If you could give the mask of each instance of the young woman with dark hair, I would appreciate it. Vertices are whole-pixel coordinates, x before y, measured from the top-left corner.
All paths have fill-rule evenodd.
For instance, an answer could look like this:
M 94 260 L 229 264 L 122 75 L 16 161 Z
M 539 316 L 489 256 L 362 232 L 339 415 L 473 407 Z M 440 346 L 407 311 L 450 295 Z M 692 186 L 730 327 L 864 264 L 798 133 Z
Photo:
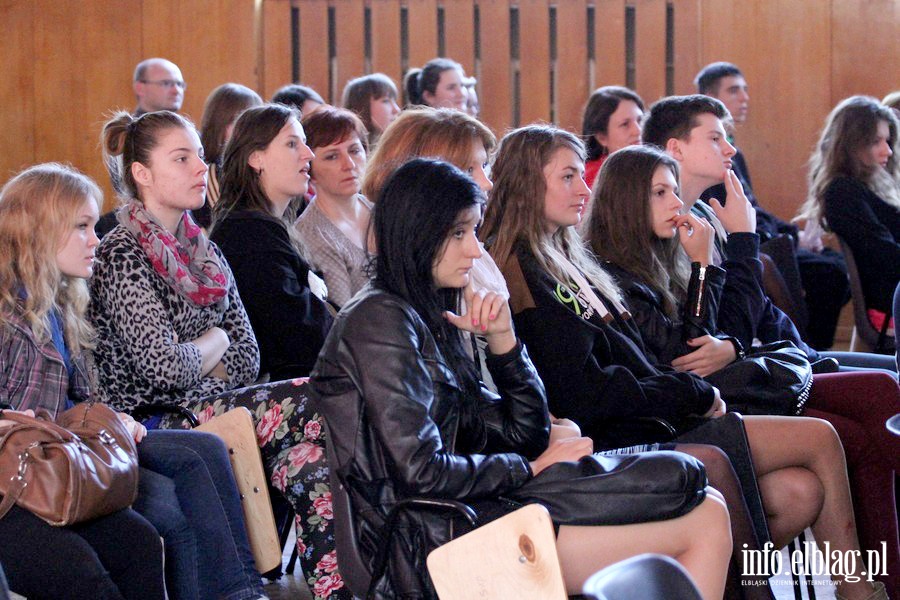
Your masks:
M 346 109 L 351 110 L 359 116 L 368 131 L 368 144 L 369 150 L 373 150 L 380 136 L 400 113 L 400 108 L 397 102 L 398 98 L 398 92 L 395 83 L 386 75 L 382 73 L 375 73 L 350 80 L 346 85 L 343 91 L 341 105 Z
M 710 264 L 711 226 L 700 218 L 680 214 L 683 204 L 678 196 L 678 167 L 674 159 L 653 147 L 637 146 L 614 153 L 594 186 L 590 214 L 583 225 L 585 240 L 619 282 L 630 313 L 641 334 L 647 352 L 660 363 L 707 377 L 739 359 L 729 336 L 717 329 L 718 308 L 725 271 Z M 900 468 L 900 440 L 886 430 L 883 423 L 900 410 L 900 389 L 888 374 L 859 372 L 816 376 L 804 414 L 828 420 L 837 429 L 846 450 L 862 547 L 879 550 L 883 540 L 887 543 L 888 574 L 894 578 L 900 571 L 900 550 L 897 543 L 897 519 L 894 501 L 894 472 Z M 888 577 L 885 581 L 891 588 L 898 585 Z
M 884 329 L 889 336 L 892 329 L 885 321 L 892 309 L 893 292 L 900 281 L 900 159 L 897 155 L 899 122 L 895 111 L 870 97 L 854 96 L 841 101 L 827 118 L 821 137 L 810 160 L 809 179 L 809 197 L 800 211 L 800 218 L 816 220 L 839 236 L 851 249 L 859 272 L 870 320 L 876 329 Z
M 333 319 L 324 299 L 328 292 L 322 280 L 312 271 L 302 253 L 298 235 L 285 212 L 292 198 L 306 193 L 312 155 L 297 110 L 278 104 L 268 104 L 246 110 L 239 118 L 223 159 L 220 202 L 216 207 L 211 235 L 229 261 L 260 348 L 261 371 L 274 381 L 309 376 Z M 274 384 L 261 388 L 255 399 L 261 407 L 254 410 L 259 422 L 257 430 L 274 487 L 284 492 L 297 513 L 297 535 L 301 566 L 315 597 L 350 598 L 335 564 L 329 488 L 318 414 L 308 405 L 304 383 L 295 379 L 293 383 Z
M 369 250 L 367 240 L 372 205 L 360 192 L 367 156 L 366 138 L 367 133 L 360 119 L 350 110 L 329 107 L 323 107 L 303 118 L 302 125 L 307 137 L 307 144 L 315 154 L 310 166 L 311 182 L 315 184 L 316 192 L 315 197 L 294 224 L 313 267 L 322 274 L 328 289 L 329 300 L 338 307 L 342 306 L 368 282 Z
M 254 91 L 242 85 L 234 83 L 225 83 L 214 89 L 206 99 L 200 126 L 200 135 L 205 160 L 209 166 L 206 200 L 205 204 L 199 209 L 191 211 L 196 224 L 209 229 L 212 217 L 212 208 L 218 201 L 220 195 L 218 173 L 225 146 L 230 138 L 236 121 L 241 112 L 248 108 L 263 104 L 260 96 Z
M 315 110 L 318 106 L 325 104 L 325 101 L 319 93 L 310 87 L 304 85 L 294 84 L 288 84 L 278 89 L 272 97 L 271 102 L 280 104 L 297 109 L 303 115 L 308 114 Z
M 403 82 L 406 107 L 424 105 L 435 108 L 450 108 L 466 112 L 467 96 L 464 70 L 460 64 L 448 58 L 434 58 L 425 64 L 422 68 L 411 69 L 405 74 Z
M 404 498 L 421 495 L 476 503 L 483 522 L 511 511 L 517 506 L 499 497 L 511 496 L 560 462 L 579 461 L 583 469 L 603 462 L 590 457 L 591 441 L 577 436 L 549 443 L 549 416 L 542 387 L 524 348 L 515 338 L 505 297 L 481 290 L 466 291 L 470 312 L 465 317 L 456 315 L 474 260 L 483 253 L 475 233 L 481 217 L 482 194 L 470 178 L 449 164 L 415 158 L 389 177 L 375 206 L 374 225 L 378 254 L 375 279 L 340 312 L 310 382 L 326 419 L 339 463 L 337 467 L 352 497 L 359 549 L 370 563 L 383 543 L 379 529 L 391 506 Z M 601 502 L 575 526 L 564 519 L 559 528 L 558 549 L 568 592 L 578 593 L 586 577 L 598 568 L 640 552 L 660 552 L 677 558 L 690 572 L 705 598 L 721 598 L 730 542 L 723 503 L 712 492 L 698 506 L 677 518 L 649 523 L 602 526 L 608 508 Z M 390 547 L 404 546 L 407 550 L 391 551 L 386 576 L 377 582 L 378 592 L 387 596 L 410 594 L 427 597 L 431 588 L 423 567 L 426 552 L 448 538 L 448 522 L 417 513 L 408 515 L 411 527 L 398 531 Z M 477 333 L 488 338 L 488 363 L 501 397 L 482 390 L 461 333 Z M 416 530 L 421 525 L 425 541 L 411 542 Z M 664 453 L 662 461 L 689 459 Z M 698 535 L 700 524 L 712 535 Z
M 550 127 L 530 126 L 511 132 L 502 140 L 492 168 L 494 183 L 482 233 L 512 292 L 511 301 L 516 330 L 529 348 L 548 391 L 549 404 L 555 415 L 571 418 L 599 444 L 603 443 L 604 423 L 611 417 L 653 416 L 676 419 L 691 415 L 716 418 L 726 411 L 718 390 L 693 374 L 660 368 L 643 352 L 644 343 L 615 281 L 591 255 L 573 228 L 580 223 L 589 193 L 583 178 L 583 145 L 575 135 Z M 746 430 L 766 510 L 779 518 L 770 520 L 773 540 L 780 547 L 811 523 L 817 540 L 848 551 L 859 551 L 842 447 L 832 427 L 822 420 L 800 417 L 744 417 Z M 834 575 L 847 598 L 868 598 L 874 591 L 867 581 L 853 581 L 855 574 Z M 787 488 L 808 494 L 806 502 L 784 494 Z
M 581 135 L 586 144 L 587 158 L 585 165 L 585 181 L 592 186 L 603 163 L 610 154 L 626 146 L 640 144 L 644 105 L 642 99 L 633 91 L 627 88 L 618 86 L 603 86 L 592 93 L 584 110 Z

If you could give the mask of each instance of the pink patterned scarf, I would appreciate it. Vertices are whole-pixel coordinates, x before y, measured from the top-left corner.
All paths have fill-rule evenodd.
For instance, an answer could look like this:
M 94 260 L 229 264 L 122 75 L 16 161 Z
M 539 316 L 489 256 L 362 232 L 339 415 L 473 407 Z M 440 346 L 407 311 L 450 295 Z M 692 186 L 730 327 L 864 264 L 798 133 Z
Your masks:
M 217 254 L 211 250 L 208 239 L 202 231 L 192 220 L 186 210 L 174 234 L 165 229 L 138 201 L 132 201 L 118 212 L 117 218 L 136 238 L 158 274 L 164 278 L 176 292 L 197 306 L 210 306 L 227 298 L 228 282 Z

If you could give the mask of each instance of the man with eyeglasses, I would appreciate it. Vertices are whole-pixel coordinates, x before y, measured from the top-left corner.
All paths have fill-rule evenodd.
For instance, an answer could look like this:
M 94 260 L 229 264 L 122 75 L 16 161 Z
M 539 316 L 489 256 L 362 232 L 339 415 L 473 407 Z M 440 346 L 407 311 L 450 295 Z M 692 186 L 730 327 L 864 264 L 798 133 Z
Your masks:
M 135 117 L 148 112 L 164 110 L 179 111 L 182 105 L 186 86 L 180 70 L 177 65 L 163 58 L 151 58 L 143 61 L 137 65 L 134 74 L 133 86 L 137 99 L 137 107 L 134 112 Z

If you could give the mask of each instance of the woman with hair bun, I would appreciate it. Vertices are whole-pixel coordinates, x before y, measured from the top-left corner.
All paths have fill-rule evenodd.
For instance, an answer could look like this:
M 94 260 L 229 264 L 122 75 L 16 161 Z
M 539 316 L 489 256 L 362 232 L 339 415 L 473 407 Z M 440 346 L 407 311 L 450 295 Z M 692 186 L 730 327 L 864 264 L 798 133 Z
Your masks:
M 412 69 L 408 71 L 403 80 L 406 106 L 424 105 L 434 108 L 452 108 L 457 110 L 466 111 L 467 107 L 467 91 L 465 85 L 465 72 L 460 64 L 448 58 L 434 58 L 428 62 L 420 69 Z

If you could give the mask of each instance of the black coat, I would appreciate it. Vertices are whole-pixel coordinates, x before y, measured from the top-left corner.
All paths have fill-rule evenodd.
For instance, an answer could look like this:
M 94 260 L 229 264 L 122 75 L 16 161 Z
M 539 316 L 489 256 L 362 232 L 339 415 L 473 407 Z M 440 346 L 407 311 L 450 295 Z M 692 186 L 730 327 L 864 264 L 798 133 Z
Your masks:
M 326 305 L 311 292 L 308 283 L 309 266 L 292 246 L 288 233 L 283 224 L 273 217 L 259 211 L 234 211 L 212 231 L 211 238 L 219 247 L 229 263 L 260 348 L 260 373 L 268 373 L 272 381 L 309 376 L 332 322 L 332 317 Z
M 711 265 L 702 270 L 699 263 L 693 263 L 687 294 L 676 318 L 670 317 L 665 311 L 661 295 L 633 274 L 610 263 L 606 263 L 607 270 L 613 274 L 620 286 L 632 319 L 639 329 L 646 350 L 655 362 L 668 365 L 676 358 L 691 352 L 695 349 L 687 345 L 686 340 L 704 335 L 718 335 L 717 320 L 720 300 L 725 279 L 725 270 Z
M 426 324 L 407 302 L 369 284 L 344 307 L 337 317 L 314 370 L 310 385 L 317 409 L 326 419 L 337 464 L 332 464 L 350 494 L 361 556 L 372 566 L 383 542 L 378 534 L 388 512 L 402 499 L 423 496 L 494 505 L 493 513 L 514 509 L 495 499 L 520 487 L 533 477 L 528 462 L 548 446 L 550 421 L 543 386 L 522 345 L 502 356 L 487 356 L 487 365 L 502 397 L 481 388 L 479 397 L 468 396 L 442 356 Z M 387 577 L 377 583 L 380 597 L 427 597 L 432 595 L 424 561 L 429 550 L 451 539 L 451 522 L 432 514 L 409 512 L 404 515 L 410 522 L 393 536 Z M 462 405 L 468 405 L 475 419 L 462 419 Z
M 609 418 L 654 416 L 674 420 L 692 414 L 705 414 L 711 407 L 714 397 L 713 387 L 694 375 L 676 372 L 669 367 L 655 364 L 648 359 L 640 334 L 629 315 L 618 315 L 608 322 L 596 317 L 587 321 L 557 299 L 556 291 L 564 287 L 567 296 L 574 297 L 575 284 L 554 281 L 538 264 L 523 244 L 519 244 L 515 252 L 501 268 L 511 293 L 510 303 L 518 336 L 528 348 L 547 390 L 549 406 L 554 416 L 570 418 L 580 426 L 583 434 L 592 438 L 597 446 L 605 446 L 604 437 Z M 609 305 L 610 313 L 615 314 L 615 310 Z

